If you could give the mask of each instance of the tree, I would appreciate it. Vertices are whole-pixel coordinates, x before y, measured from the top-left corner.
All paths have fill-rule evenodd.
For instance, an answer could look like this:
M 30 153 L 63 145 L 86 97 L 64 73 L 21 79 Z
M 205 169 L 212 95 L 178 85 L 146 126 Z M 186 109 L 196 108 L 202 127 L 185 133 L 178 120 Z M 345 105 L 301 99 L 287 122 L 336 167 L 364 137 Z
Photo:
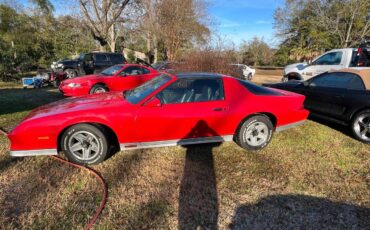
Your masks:
M 121 15 L 123 11 L 129 4 L 130 0 L 79 0 L 80 6 L 85 18 L 85 22 L 95 40 L 99 42 L 101 50 L 104 51 L 107 44 L 113 53 L 116 49 L 117 33 L 117 23 L 123 22 L 122 21 Z
M 298 59 L 311 59 L 319 53 L 327 49 L 346 47 L 353 47 L 358 45 L 365 37 L 370 35 L 370 18 L 368 17 L 370 10 L 370 0 L 286 0 L 284 7 L 277 8 L 274 15 L 277 34 L 282 40 L 285 48 L 290 48 L 289 55 Z
M 194 42 L 205 42 L 209 35 L 211 33 L 205 24 L 204 2 L 195 0 L 156 0 L 154 7 L 154 13 L 156 20 L 154 23 L 154 29 L 152 30 L 156 36 L 158 42 L 163 42 L 164 47 L 166 50 L 167 59 L 174 62 L 179 56 L 181 49 L 191 45 Z
M 241 48 L 242 61 L 247 64 L 254 65 L 254 66 L 267 65 L 271 64 L 273 59 L 273 55 L 272 50 L 267 43 L 264 42 L 262 38 L 254 37 L 251 41 L 242 43 Z

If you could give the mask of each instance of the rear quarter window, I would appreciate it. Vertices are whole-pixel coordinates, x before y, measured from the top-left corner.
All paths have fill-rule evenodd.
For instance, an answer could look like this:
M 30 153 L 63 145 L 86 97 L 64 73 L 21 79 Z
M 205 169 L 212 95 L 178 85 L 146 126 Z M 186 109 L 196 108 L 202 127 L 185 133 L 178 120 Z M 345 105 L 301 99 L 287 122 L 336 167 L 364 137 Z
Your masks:
M 277 96 L 284 95 L 280 93 L 265 87 L 254 84 L 244 80 L 238 80 L 240 84 L 244 86 L 247 90 L 256 95 L 272 95 Z
M 112 54 L 111 56 L 110 54 L 110 59 L 113 64 L 122 64 L 124 61 L 124 59 L 122 55 L 118 54 Z

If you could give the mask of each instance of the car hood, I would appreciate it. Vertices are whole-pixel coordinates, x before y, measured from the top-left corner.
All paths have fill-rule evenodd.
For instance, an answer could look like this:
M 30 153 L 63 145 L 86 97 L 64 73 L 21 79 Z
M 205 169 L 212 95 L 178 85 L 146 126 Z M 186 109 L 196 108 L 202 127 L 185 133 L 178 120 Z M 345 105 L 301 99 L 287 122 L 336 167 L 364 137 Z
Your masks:
M 65 114 L 72 112 L 80 111 L 79 115 L 85 112 L 89 113 L 93 110 L 95 112 L 98 110 L 103 112 L 106 108 L 114 106 L 118 104 L 121 107 L 125 105 L 132 105 L 123 98 L 122 92 L 110 92 L 112 93 L 97 94 L 85 96 L 75 97 L 68 98 L 45 105 L 37 108 L 30 113 L 24 120 L 29 120 L 44 117 L 56 115 Z
M 292 70 L 298 70 L 298 71 L 302 70 L 308 66 L 308 64 L 306 63 L 294 63 L 296 64 L 292 64 L 288 65 L 284 68 L 285 72 L 290 72 Z

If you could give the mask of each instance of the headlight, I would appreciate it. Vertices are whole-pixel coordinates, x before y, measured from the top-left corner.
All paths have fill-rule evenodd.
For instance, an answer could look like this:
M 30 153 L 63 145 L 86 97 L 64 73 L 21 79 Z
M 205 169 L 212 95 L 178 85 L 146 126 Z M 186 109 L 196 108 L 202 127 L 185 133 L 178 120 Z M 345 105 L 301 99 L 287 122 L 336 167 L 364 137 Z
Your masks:
M 77 83 L 69 83 L 67 86 L 72 88 L 81 87 L 81 84 Z
M 59 67 L 63 67 L 63 65 L 64 64 L 60 63 L 55 66 Z

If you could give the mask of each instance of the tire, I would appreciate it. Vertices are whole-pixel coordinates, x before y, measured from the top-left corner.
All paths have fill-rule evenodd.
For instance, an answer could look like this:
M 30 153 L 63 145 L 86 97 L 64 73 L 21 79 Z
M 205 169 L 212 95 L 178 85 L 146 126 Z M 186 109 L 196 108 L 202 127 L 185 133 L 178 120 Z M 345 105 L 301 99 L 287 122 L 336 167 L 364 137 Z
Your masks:
M 251 81 L 253 76 L 252 77 L 252 73 L 249 73 L 247 77 L 247 80 L 250 81 Z
M 59 78 L 56 78 L 53 83 L 53 86 L 58 88 L 61 82 Z
M 364 110 L 356 114 L 351 123 L 351 129 L 355 138 L 362 142 L 369 144 L 370 144 L 370 110 L 368 109 L 369 110 Z
M 105 85 L 101 84 L 97 84 L 95 85 L 90 89 L 89 94 L 97 94 L 102 93 L 109 92 L 109 90 Z
M 236 134 L 236 142 L 243 148 L 247 150 L 258 150 L 262 149 L 268 145 L 271 140 L 273 133 L 273 129 L 274 127 L 271 121 L 267 116 L 261 115 L 256 115 L 249 118 L 242 123 Z
M 69 78 L 67 79 L 73 78 L 77 76 L 77 72 L 75 70 L 68 68 L 70 69 L 65 69 L 64 72 L 66 74 L 66 78 Z
M 61 143 L 62 150 L 70 161 L 79 164 L 83 165 L 88 164 L 97 164 L 105 160 L 108 156 L 109 144 L 106 137 L 104 130 L 98 128 L 94 126 L 87 124 L 78 124 L 68 128 L 64 133 L 61 139 Z

